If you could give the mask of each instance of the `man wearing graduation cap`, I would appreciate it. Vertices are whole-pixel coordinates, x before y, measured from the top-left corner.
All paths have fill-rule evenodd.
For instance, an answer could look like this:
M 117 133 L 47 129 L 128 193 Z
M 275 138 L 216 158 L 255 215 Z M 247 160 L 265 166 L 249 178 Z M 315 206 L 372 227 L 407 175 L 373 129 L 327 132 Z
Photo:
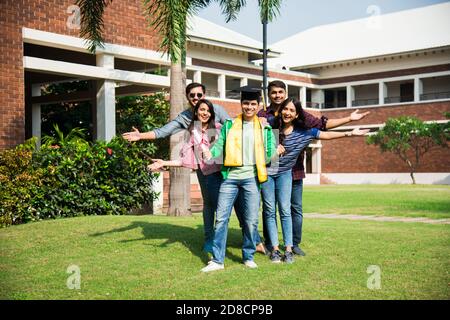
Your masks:
M 227 120 L 224 124 L 219 138 L 212 148 L 204 152 L 205 158 L 219 161 L 223 160 L 222 173 L 224 180 L 220 189 L 216 215 L 215 235 L 213 245 L 213 259 L 200 271 L 207 272 L 223 269 L 225 256 L 228 225 L 233 206 L 238 196 L 240 197 L 239 205 L 242 216 L 243 240 L 242 252 L 244 265 L 252 269 L 257 267 L 253 257 L 256 250 L 258 220 L 260 203 L 259 185 L 267 180 L 267 174 L 266 165 L 277 151 L 274 137 L 271 127 L 266 124 L 262 124 L 256 114 L 261 100 L 261 90 L 247 86 L 240 88 L 242 113 L 233 120 Z

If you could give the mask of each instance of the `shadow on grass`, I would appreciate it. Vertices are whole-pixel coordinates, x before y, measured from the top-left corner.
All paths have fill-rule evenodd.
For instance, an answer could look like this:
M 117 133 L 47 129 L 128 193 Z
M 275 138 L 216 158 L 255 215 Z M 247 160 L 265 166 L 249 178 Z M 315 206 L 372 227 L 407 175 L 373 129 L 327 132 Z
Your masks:
M 200 225 L 195 228 L 169 224 L 144 222 L 136 221 L 127 226 L 110 230 L 105 232 L 93 234 L 89 236 L 96 237 L 116 233 L 125 232 L 136 229 L 141 229 L 143 237 L 138 239 L 122 240 L 118 242 L 124 243 L 147 240 L 167 240 L 158 246 L 162 248 L 166 248 L 174 243 L 180 243 L 184 246 L 194 255 L 198 257 L 206 264 L 208 261 L 208 255 L 202 250 L 204 237 L 203 230 L 203 226 Z M 242 234 L 241 230 L 229 228 L 228 231 L 227 247 L 241 248 L 242 242 Z M 236 262 L 242 262 L 242 258 L 233 254 L 228 249 L 226 252 L 226 257 Z

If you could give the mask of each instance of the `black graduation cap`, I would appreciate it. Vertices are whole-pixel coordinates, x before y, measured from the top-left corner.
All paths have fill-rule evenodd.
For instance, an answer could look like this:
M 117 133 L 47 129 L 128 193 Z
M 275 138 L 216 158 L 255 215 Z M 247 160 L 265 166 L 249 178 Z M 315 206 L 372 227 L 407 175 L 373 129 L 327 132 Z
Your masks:
M 259 102 L 261 98 L 261 90 L 260 88 L 256 88 L 249 86 L 244 86 L 238 89 L 241 93 L 241 101 L 246 100 L 256 100 Z

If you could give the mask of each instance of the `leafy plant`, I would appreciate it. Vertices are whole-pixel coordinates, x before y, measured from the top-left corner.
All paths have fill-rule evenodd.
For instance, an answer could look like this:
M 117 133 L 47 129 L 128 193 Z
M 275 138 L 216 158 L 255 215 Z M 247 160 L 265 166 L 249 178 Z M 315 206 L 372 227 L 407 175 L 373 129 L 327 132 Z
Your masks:
M 391 118 L 386 122 L 385 126 L 374 135 L 367 137 L 367 144 L 374 144 L 379 146 L 382 152 L 392 152 L 401 158 L 408 166 L 413 184 L 416 183 L 414 175 L 421 162 L 421 157 L 433 148 L 438 146 L 447 148 L 450 135 L 449 128 L 449 124 L 425 123 L 417 118 L 404 116 L 405 117 Z

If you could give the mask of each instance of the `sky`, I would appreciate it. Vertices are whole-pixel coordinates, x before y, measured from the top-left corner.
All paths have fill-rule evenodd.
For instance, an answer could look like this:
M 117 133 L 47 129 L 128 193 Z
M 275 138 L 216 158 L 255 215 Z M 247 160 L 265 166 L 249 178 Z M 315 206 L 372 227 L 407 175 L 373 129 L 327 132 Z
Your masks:
M 435 0 L 312 0 L 283 0 L 279 16 L 273 22 L 268 25 L 268 43 L 272 44 L 297 33 L 316 26 L 340 22 L 350 20 L 370 17 L 374 15 L 395 12 L 449 1 Z M 199 12 L 198 16 L 262 42 L 262 27 L 259 17 L 257 0 L 247 0 L 247 5 L 240 13 L 237 20 L 227 23 L 221 14 L 219 5 L 214 4 Z

